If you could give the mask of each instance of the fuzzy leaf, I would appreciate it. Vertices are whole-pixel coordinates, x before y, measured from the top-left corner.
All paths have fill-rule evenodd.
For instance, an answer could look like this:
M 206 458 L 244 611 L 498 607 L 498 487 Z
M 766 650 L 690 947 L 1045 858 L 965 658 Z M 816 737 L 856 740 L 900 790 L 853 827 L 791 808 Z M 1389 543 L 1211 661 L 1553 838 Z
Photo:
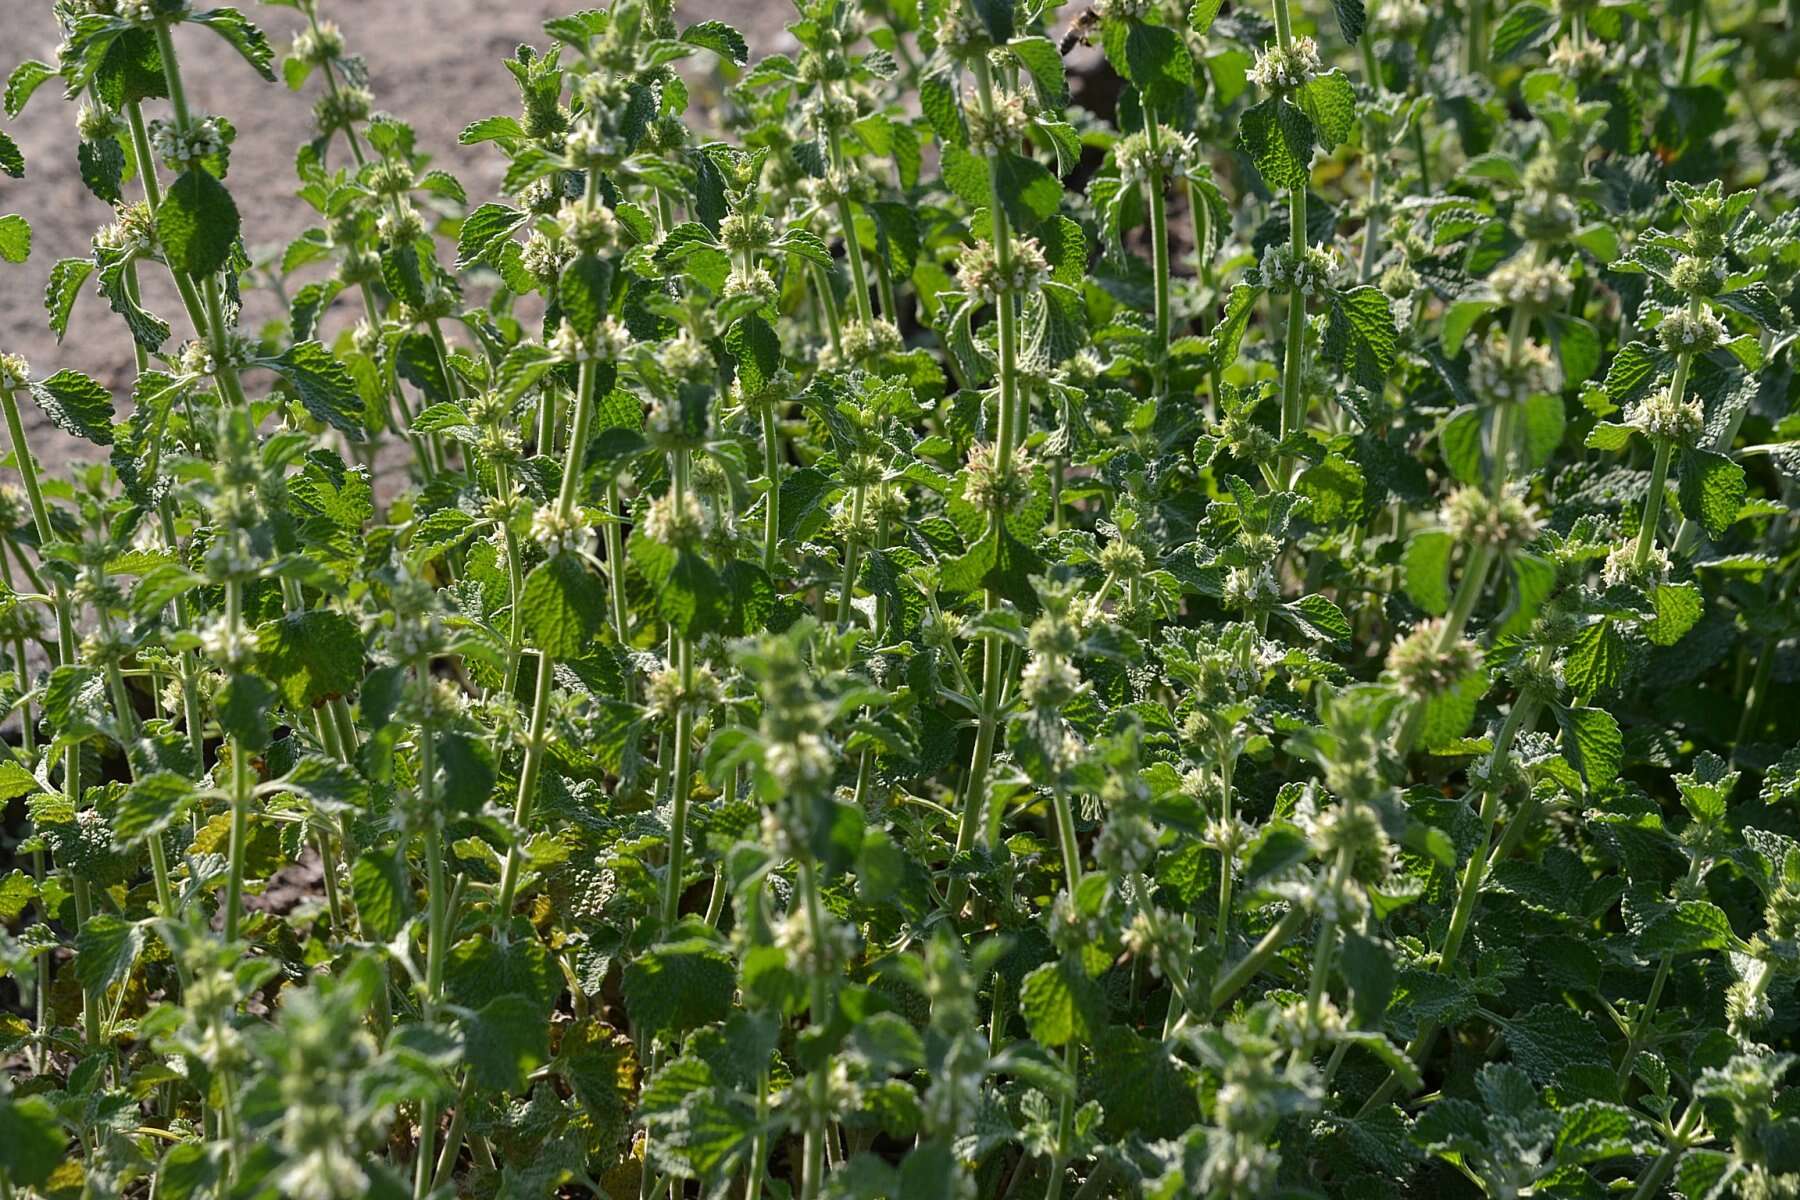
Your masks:
M 39 407 L 53 424 L 64 431 L 100 446 L 113 444 L 113 404 L 111 394 L 96 381 L 73 370 L 64 369 L 44 380 L 32 383 L 30 390 Z
M 1711 538 L 1721 537 L 1736 520 L 1746 494 L 1746 474 L 1743 468 L 1726 455 L 1702 448 L 1682 450 L 1679 469 L 1678 504 L 1683 515 L 1701 523 Z
M 191 167 L 169 186 L 156 212 L 157 238 L 169 268 L 197 277 L 210 275 L 220 270 L 229 262 L 238 238 L 240 217 L 233 199 L 220 181 L 203 168 Z
M 1239 125 L 1239 144 L 1255 165 L 1264 183 L 1272 191 L 1283 192 L 1309 186 L 1309 167 L 1315 145 L 1315 129 L 1306 113 L 1289 101 L 1279 97 L 1270 97 L 1243 113 Z

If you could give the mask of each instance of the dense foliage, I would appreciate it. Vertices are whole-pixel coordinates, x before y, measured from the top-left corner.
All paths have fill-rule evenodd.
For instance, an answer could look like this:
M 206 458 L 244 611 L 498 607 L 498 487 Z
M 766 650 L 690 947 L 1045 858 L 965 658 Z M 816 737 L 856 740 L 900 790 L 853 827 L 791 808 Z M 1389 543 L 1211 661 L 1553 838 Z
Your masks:
M 170 0 L 56 0 L 60 54 L 12 71 L 4 108 L 78 102 L 71 154 L 118 219 L 51 271 L 45 306 L 59 340 L 112 339 L 136 358 L 129 404 L 86 375 L 3 359 L 0 392 L 19 488 L 0 495 L 0 691 L 18 734 L 0 767 L 12 868 L 0 877 L 0 1197 L 1245 1197 L 1800 1196 L 1800 1093 L 1788 1081 L 1800 1012 L 1800 801 L 1795 518 L 1800 436 L 1790 328 L 1800 261 L 1796 8 L 1757 0 L 1335 1 L 1333 11 L 1116 0 L 1079 12 L 1004 0 L 806 0 L 785 53 L 754 60 L 737 31 L 636 0 L 551 21 L 508 61 L 522 104 L 462 131 L 505 161 L 503 195 L 484 201 L 428 160 L 314 0 L 285 58 L 243 14 Z M 187 104 L 180 53 L 213 36 L 315 104 L 316 135 L 293 160 L 313 225 L 258 262 L 232 196 L 233 123 Z M 46 473 L 25 433 L 29 411 L 96 448 L 87 465 Z M 6 259 L 30 254 L 29 181 L 0 227 Z M 284 317 L 254 331 L 238 323 L 258 287 L 280 295 Z M 179 310 L 151 312 L 139 281 L 172 278 Z M 0 168 L 29 167 L 0 133 Z

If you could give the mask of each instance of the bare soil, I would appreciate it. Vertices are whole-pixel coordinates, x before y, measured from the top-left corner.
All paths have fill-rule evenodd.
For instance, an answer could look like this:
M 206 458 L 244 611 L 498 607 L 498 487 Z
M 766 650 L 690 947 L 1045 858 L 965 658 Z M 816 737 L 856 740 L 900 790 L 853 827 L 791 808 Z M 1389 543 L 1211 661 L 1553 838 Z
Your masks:
M 341 25 L 350 51 L 365 57 L 377 106 L 413 124 L 420 149 L 461 180 L 473 205 L 496 195 L 505 163 L 491 146 L 460 147 L 456 135 L 470 120 L 518 110 L 516 88 L 501 63 L 521 41 L 545 47 L 541 21 L 583 7 L 575 0 L 326 0 L 324 15 Z M 30 258 L 22 265 L 0 263 L 0 350 L 25 354 L 39 379 L 67 366 L 88 373 L 112 389 L 124 409 L 132 376 L 131 348 L 123 325 L 91 291 L 80 298 L 66 340 L 59 346 L 46 326 L 42 298 L 50 268 L 62 257 L 87 255 L 92 232 L 112 219 L 110 210 L 81 184 L 75 156 L 74 110 L 47 84 L 21 116 L 4 124 L 26 156 L 27 174 L 21 181 L 0 175 L 0 213 L 22 213 L 35 231 Z M 226 115 L 238 128 L 228 181 L 254 258 L 279 249 L 310 224 L 310 209 L 294 198 L 294 150 L 311 136 L 310 113 L 319 85 L 316 77 L 300 95 L 258 77 L 221 39 L 193 26 L 177 32 L 190 99 L 196 109 Z M 745 0 L 690 0 L 678 7 L 687 20 L 722 19 L 744 31 L 753 59 L 793 45 L 782 25 L 792 17 L 789 5 Z M 31 57 L 51 61 L 60 36 L 46 0 L 0 0 L 0 73 Z M 62 463 L 95 457 L 96 448 L 63 437 L 31 409 L 32 442 L 53 473 Z M 297 11 L 238 2 L 263 27 L 280 56 L 303 21 Z M 171 348 L 188 333 L 171 285 L 145 272 L 145 304 L 174 326 Z M 280 309 L 273 293 L 247 296 L 244 325 L 253 329 Z M 326 323 L 354 318 L 340 300 L 341 312 Z

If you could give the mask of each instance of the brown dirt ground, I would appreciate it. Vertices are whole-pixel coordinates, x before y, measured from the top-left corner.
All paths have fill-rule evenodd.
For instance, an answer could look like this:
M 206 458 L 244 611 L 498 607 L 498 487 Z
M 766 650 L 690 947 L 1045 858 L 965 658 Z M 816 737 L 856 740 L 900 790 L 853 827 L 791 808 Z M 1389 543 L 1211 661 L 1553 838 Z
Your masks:
M 517 112 L 517 93 L 501 62 L 521 40 L 544 48 L 541 21 L 583 7 L 581 0 L 325 0 L 323 14 L 343 27 L 349 49 L 366 58 L 377 106 L 414 124 L 420 148 L 462 181 L 473 206 L 496 195 L 504 164 L 492 146 L 459 147 L 456 134 L 468 122 L 491 114 Z M 42 296 L 49 270 L 60 257 L 87 255 L 91 232 L 111 219 L 110 210 L 81 184 L 75 160 L 74 110 L 47 84 L 18 119 L 0 119 L 26 155 L 27 173 L 21 181 L 0 175 L 0 213 L 22 213 L 35 231 L 30 258 L 22 265 L 0 263 L 0 350 L 25 354 L 39 379 L 67 366 L 93 375 L 125 401 L 131 381 L 130 347 L 123 326 L 89 288 L 78 302 L 67 339 L 59 347 L 46 327 Z M 310 209 L 294 198 L 293 150 L 310 136 L 310 107 L 320 85 L 315 77 L 301 95 L 261 80 L 222 40 L 192 26 L 178 31 L 184 76 L 195 108 L 228 116 L 238 129 L 229 179 L 253 256 L 279 249 L 309 224 Z M 793 47 L 782 25 L 792 17 L 788 4 L 734 0 L 689 0 L 677 7 L 687 20 L 722 19 L 743 30 L 754 58 Z M 28 58 L 51 59 L 59 37 L 47 0 L 0 0 L 0 73 Z M 95 448 L 64 438 L 27 405 L 32 440 L 48 468 L 94 456 Z M 238 2 L 264 29 L 280 56 L 303 21 L 296 11 Z M 146 273 L 145 305 L 171 321 L 177 339 L 185 335 L 180 310 L 168 280 Z M 278 309 L 273 295 L 247 296 L 244 324 L 251 329 Z M 327 324 L 354 318 L 342 299 Z

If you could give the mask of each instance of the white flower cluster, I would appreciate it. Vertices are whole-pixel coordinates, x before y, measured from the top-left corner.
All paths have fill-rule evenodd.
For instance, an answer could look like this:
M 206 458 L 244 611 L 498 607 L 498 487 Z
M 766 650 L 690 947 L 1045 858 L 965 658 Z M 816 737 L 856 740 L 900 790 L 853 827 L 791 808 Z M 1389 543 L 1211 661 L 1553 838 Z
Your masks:
M 1280 600 L 1280 590 L 1272 566 L 1266 564 L 1255 567 L 1232 567 L 1228 571 L 1223 584 L 1223 599 L 1228 607 L 1249 611 L 1255 611 L 1272 606 Z
M 904 342 L 897 328 L 892 322 L 879 317 L 870 322 L 855 320 L 846 322 L 841 333 L 841 352 L 835 353 L 828 347 L 818 354 L 820 366 L 826 368 L 855 365 L 882 354 L 897 353 L 904 349 Z
M 562 362 L 606 361 L 616 360 L 624 355 L 632 343 L 629 331 L 614 317 L 603 318 L 591 337 L 584 338 L 568 320 L 564 319 L 548 345 L 549 350 Z
M 1527 500 L 1521 486 L 1510 486 L 1496 500 L 1482 487 L 1469 485 L 1460 487 L 1450 494 L 1440 511 L 1440 519 L 1457 543 L 1516 547 L 1531 543 L 1541 529 L 1541 520 L 1537 511 Z
M 340 28 L 332 21 L 319 21 L 316 28 L 305 29 L 296 34 L 292 42 L 291 53 L 294 58 L 317 65 L 334 61 L 343 54 L 345 43 Z
M 202 559 L 209 578 L 220 582 L 236 577 L 248 576 L 257 568 L 258 561 L 242 538 L 234 533 L 226 532 L 214 538 L 207 546 Z
M 117 14 L 120 18 L 140 27 L 151 27 L 164 18 L 177 19 L 188 10 L 186 2 L 174 7 L 165 14 L 155 0 L 119 0 Z
M 721 218 L 719 229 L 720 242 L 729 251 L 733 252 L 762 250 L 768 247 L 776 237 L 776 223 L 769 217 L 756 213 L 734 211 Z
M 1504 336 L 1497 336 L 1478 346 L 1472 358 L 1469 374 L 1470 386 L 1478 397 L 1495 402 L 1522 402 L 1533 395 L 1555 393 L 1562 387 L 1562 371 L 1548 348 L 1536 342 L 1526 342 L 1520 348 L 1516 361 L 1510 359 Z
M 1249 73 L 1250 80 L 1266 90 L 1276 92 L 1290 91 L 1303 85 L 1323 70 L 1323 63 L 1315 41 L 1310 35 L 1293 38 L 1290 48 L 1284 50 L 1278 45 L 1268 45 L 1258 56 Z
M 575 245 L 579 250 L 589 253 L 600 253 L 618 246 L 620 228 L 617 218 L 610 209 L 598 204 L 590 206 L 580 201 L 568 201 L 563 204 L 557 216 L 557 224 L 562 237 Z
M 155 229 L 154 216 L 146 204 L 139 203 L 123 206 L 118 211 L 116 220 L 105 226 L 93 236 L 92 244 L 96 251 L 119 253 L 123 252 L 138 256 L 149 255 L 155 248 Z
M 773 934 L 776 946 L 785 952 L 790 969 L 803 975 L 816 971 L 829 975 L 837 971 L 855 955 L 860 939 L 853 926 L 821 908 L 818 929 L 814 927 L 805 905 L 796 903 L 777 924 Z
M 1378 32 L 1395 37 L 1408 37 L 1422 30 L 1430 20 L 1431 10 L 1424 0 L 1383 0 L 1369 16 L 1372 32 Z
M 566 136 L 564 150 L 569 161 L 577 167 L 592 169 L 616 163 L 625 156 L 626 146 L 624 140 L 602 130 L 596 122 L 586 119 L 577 122 Z
M 1575 229 L 1579 214 L 1573 202 L 1561 192 L 1533 188 L 1518 202 L 1515 211 L 1521 231 L 1534 240 L 1544 242 L 1560 241 Z
M 996 303 L 1003 295 L 1032 293 L 1050 279 L 1051 269 L 1041 245 L 1036 239 L 1027 237 L 1014 241 L 1008 269 L 1002 272 L 993 243 L 983 238 L 960 251 L 956 266 L 960 282 L 971 297 L 986 303 Z
M 521 264 L 527 272 L 540 280 L 552 280 L 559 274 L 562 268 L 573 256 L 573 248 L 561 240 L 551 238 L 535 230 L 522 245 Z
M 80 108 L 77 120 L 78 131 L 84 141 L 97 142 L 113 137 L 123 128 L 123 123 L 117 113 L 110 109 L 92 102 L 84 102 Z
M 1149 138 L 1140 130 L 1120 139 L 1113 147 L 1113 156 L 1121 181 L 1129 186 L 1140 186 L 1148 182 L 1155 168 L 1165 177 L 1183 172 L 1199 158 L 1198 142 L 1193 135 L 1159 124 L 1157 145 L 1153 154 Z
M 1095 858 L 1119 874 L 1132 875 L 1146 870 L 1158 853 L 1159 830 L 1150 819 L 1138 813 L 1120 813 L 1111 817 L 1103 827 L 1095 845 Z
M 1080 915 L 1069 891 L 1065 889 L 1058 893 L 1048 917 L 1050 939 L 1056 947 L 1071 949 L 1100 943 L 1105 935 L 1105 923 L 1099 915 Z
M 1510 260 L 1494 270 L 1489 279 L 1490 285 L 1503 303 L 1542 311 L 1561 307 L 1572 295 L 1572 286 L 1565 268 L 1557 264 L 1534 264 L 1524 261 L 1522 256 Z
M 1654 440 L 1666 440 L 1683 447 L 1692 446 L 1704 430 L 1704 412 L 1700 399 L 1692 397 L 1677 399 L 1667 387 L 1652 391 L 1625 413 L 1625 422 Z
M 709 527 L 705 509 L 691 492 L 683 493 L 679 505 L 672 493 L 666 493 L 653 499 L 647 507 L 641 531 L 643 535 L 652 541 L 673 546 L 688 545 L 704 536 Z
M 1001 92 L 996 95 L 991 110 L 985 110 L 971 99 L 965 106 L 970 152 L 983 156 L 995 150 L 1016 146 L 1029 126 L 1031 118 L 1022 92 Z
M 1668 553 L 1659 547 L 1652 546 L 1641 566 L 1636 559 L 1636 548 L 1633 542 L 1627 541 L 1614 549 L 1605 560 L 1602 571 L 1602 580 L 1606 587 L 1634 586 L 1646 589 L 1667 580 L 1672 566 Z
M 829 781 L 834 772 L 834 750 L 831 743 L 817 733 L 803 732 L 794 739 L 774 742 L 765 751 L 763 765 L 780 789 L 791 793 L 813 790 Z
M 952 3 L 947 6 L 934 31 L 936 41 L 950 57 L 960 59 L 978 52 L 985 52 L 992 44 L 989 32 L 971 4 Z
M 1400 694 L 1411 701 L 1424 702 L 1445 695 L 1482 667 L 1483 655 L 1479 646 L 1466 637 L 1457 637 L 1445 645 L 1446 621 L 1442 618 L 1431 618 L 1416 625 L 1390 648 L 1386 661 L 1386 676 Z
M 1078 692 L 1083 684 L 1079 669 L 1066 659 L 1052 655 L 1032 655 L 1021 673 L 1020 696 L 1028 708 L 1057 710 Z
M 565 553 L 588 555 L 593 554 L 597 539 L 592 529 L 578 513 L 564 515 L 557 504 L 545 504 L 533 513 L 529 534 L 550 557 Z
M 662 345 L 658 350 L 658 359 L 671 375 L 691 379 L 708 377 L 718 368 L 710 348 L 689 330 L 684 328 L 672 339 Z
M 1576 79 L 1595 74 L 1606 66 L 1608 57 L 1607 47 L 1596 39 L 1590 38 L 1577 42 L 1572 38 L 1564 37 L 1548 53 L 1548 66 Z
M 1659 339 L 1664 349 L 1671 354 L 1689 353 L 1700 354 L 1709 352 L 1728 341 L 1728 331 L 1722 321 L 1709 310 L 1702 308 L 1700 312 L 1692 314 L 1684 310 L 1675 311 L 1666 317 L 1658 328 Z
M 829 168 L 823 176 L 806 178 L 802 183 L 802 187 L 812 203 L 821 208 L 831 208 L 841 200 L 854 197 L 859 183 L 856 164 L 841 168 Z
M 779 293 L 778 287 L 769 269 L 762 266 L 754 266 L 747 271 L 741 267 L 734 267 L 728 275 L 724 285 L 723 298 L 729 300 L 747 297 L 752 298 L 762 304 L 769 304 L 775 301 Z
M 1321 247 L 1309 246 L 1303 254 L 1296 254 L 1287 242 L 1275 242 L 1266 247 L 1261 258 L 1260 269 L 1264 285 L 1275 291 L 1296 291 L 1307 297 L 1323 293 L 1330 288 L 1330 280 L 1336 266 L 1335 258 L 1331 250 Z
M 152 120 L 149 133 L 153 153 L 172 171 L 185 171 L 201 160 L 217 155 L 225 146 L 223 130 L 217 117 L 206 115 L 193 118 L 184 132 L 173 121 L 162 119 Z
M 255 638 L 239 623 L 235 623 L 220 615 L 207 623 L 200 630 L 201 646 L 208 656 L 222 667 L 235 668 L 248 662 L 255 652 Z
M 402 203 L 382 213 L 377 222 L 377 232 L 382 239 L 391 244 L 402 244 L 417 241 L 425 232 L 425 221 L 411 205 Z
M 199 377 L 216 375 L 220 365 L 211 345 L 206 341 L 195 339 L 185 343 L 177 359 L 177 365 L 183 375 Z M 242 367 L 254 354 L 258 348 L 257 343 L 239 330 L 232 330 L 227 335 L 227 366 Z
M 30 382 L 30 371 L 29 362 L 21 355 L 9 353 L 0 355 L 0 384 L 10 389 L 27 386 Z

